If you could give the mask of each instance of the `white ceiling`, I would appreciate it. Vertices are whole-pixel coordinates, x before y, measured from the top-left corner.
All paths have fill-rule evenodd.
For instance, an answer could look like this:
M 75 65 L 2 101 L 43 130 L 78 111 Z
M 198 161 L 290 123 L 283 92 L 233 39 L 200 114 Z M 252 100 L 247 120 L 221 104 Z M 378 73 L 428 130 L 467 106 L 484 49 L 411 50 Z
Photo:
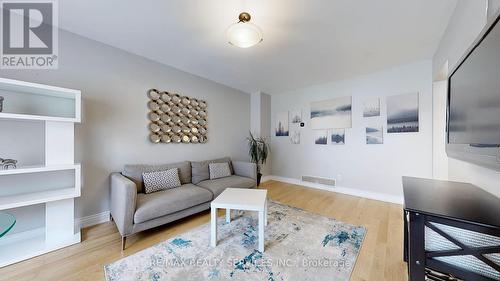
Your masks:
M 456 4 L 456 0 L 256 0 L 249 1 L 235 0 L 144 0 L 140 1 L 124 0 L 59 0 L 60 27 L 78 34 L 128 51 L 247 92 L 260 90 L 272 94 L 330 81 L 343 79 L 406 63 L 432 58 Z M 252 16 L 252 22 L 263 29 L 264 41 L 255 47 L 242 49 L 229 45 L 225 38 L 225 29 L 236 21 L 240 11 L 248 11 Z

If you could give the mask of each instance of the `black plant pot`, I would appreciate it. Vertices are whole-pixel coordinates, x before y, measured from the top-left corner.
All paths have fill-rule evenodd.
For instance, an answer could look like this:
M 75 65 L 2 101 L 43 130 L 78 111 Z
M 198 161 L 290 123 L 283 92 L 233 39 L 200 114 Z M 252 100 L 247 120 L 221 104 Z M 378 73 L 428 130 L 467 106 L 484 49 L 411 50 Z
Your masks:
M 260 186 L 261 178 L 262 178 L 262 174 L 261 173 L 257 173 L 257 186 Z

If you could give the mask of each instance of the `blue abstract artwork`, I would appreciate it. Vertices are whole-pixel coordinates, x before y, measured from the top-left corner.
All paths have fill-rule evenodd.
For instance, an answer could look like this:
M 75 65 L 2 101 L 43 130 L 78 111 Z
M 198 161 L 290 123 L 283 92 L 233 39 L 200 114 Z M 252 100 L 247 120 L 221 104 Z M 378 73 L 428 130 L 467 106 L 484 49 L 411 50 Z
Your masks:
M 383 144 L 383 128 L 381 127 L 366 127 L 366 144 Z
M 387 133 L 398 133 L 419 132 L 419 97 L 418 93 L 413 93 L 411 94 L 406 94 L 402 95 L 390 96 L 387 99 Z
M 330 143 L 334 145 L 341 145 L 345 144 L 345 129 L 332 129 L 330 135 Z
M 328 140 L 328 131 L 326 130 L 315 130 L 315 134 L 314 139 L 315 144 L 324 145 L 326 145 Z
M 310 115 L 311 119 L 311 129 L 322 129 L 345 128 L 352 128 L 352 120 L 351 116 L 352 110 L 352 99 L 349 95 L 349 97 L 345 97 L 337 98 L 329 100 L 314 102 L 311 103 L 311 111 Z
M 275 134 L 277 137 L 280 136 L 289 136 L 289 133 L 288 112 L 281 112 L 276 115 L 276 119 Z

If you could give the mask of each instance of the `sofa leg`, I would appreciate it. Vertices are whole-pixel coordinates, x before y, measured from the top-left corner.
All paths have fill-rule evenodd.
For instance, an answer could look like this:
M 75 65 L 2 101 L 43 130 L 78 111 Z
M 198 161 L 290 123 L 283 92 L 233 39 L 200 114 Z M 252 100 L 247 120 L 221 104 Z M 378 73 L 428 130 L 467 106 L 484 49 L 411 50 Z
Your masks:
M 122 252 L 124 250 L 125 250 L 126 241 L 126 237 L 124 236 L 122 236 L 121 243 Z

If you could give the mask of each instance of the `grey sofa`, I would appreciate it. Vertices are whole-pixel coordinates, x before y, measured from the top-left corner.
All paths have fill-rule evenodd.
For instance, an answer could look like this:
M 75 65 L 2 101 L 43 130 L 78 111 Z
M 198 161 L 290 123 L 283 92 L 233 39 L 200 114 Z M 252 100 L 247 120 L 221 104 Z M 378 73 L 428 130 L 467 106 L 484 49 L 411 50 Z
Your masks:
M 122 249 L 125 249 L 126 237 L 141 231 L 162 225 L 211 208 L 209 203 L 228 187 L 241 188 L 254 188 L 256 184 L 257 173 L 255 163 L 232 161 L 229 157 L 225 158 L 196 162 L 187 161 L 178 163 L 159 165 L 126 165 L 121 173 L 112 173 L 110 182 L 111 186 L 111 215 L 122 237 Z M 172 168 L 178 168 L 182 186 L 175 188 L 148 194 L 143 193 L 142 172 L 166 170 Z M 211 180 L 209 178 L 209 163 L 229 162 L 232 176 Z

